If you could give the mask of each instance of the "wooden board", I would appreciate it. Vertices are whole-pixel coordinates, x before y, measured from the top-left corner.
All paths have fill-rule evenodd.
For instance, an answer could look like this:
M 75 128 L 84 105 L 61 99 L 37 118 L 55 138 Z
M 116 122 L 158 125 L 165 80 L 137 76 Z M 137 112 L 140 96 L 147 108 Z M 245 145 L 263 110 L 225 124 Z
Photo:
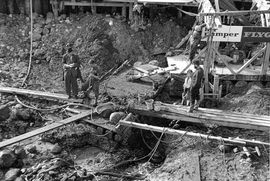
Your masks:
M 95 114 L 93 114 L 92 117 L 92 119 L 86 118 L 80 119 L 86 123 L 88 123 L 95 126 L 100 127 L 113 132 L 117 132 L 116 131 L 115 125 L 110 124 L 109 120 L 107 120 L 103 118 L 101 118 Z M 67 111 L 72 112 L 67 114 L 71 116 L 78 114 L 80 114 L 84 112 L 87 112 L 87 110 L 80 110 L 76 109 L 66 108 Z
M 124 3 L 120 3 L 119 1 L 119 3 L 115 2 L 116 3 L 111 2 L 103 3 L 98 3 L 92 2 L 94 3 L 88 2 L 75 2 L 65 1 L 64 4 L 64 6 L 93 6 L 97 7 L 95 6 L 102 7 L 124 7 L 125 5 Z
M 199 109 L 199 111 L 194 111 L 194 113 L 187 113 L 188 107 L 180 106 L 176 106 L 165 104 L 163 105 L 155 104 L 153 106 L 161 110 L 156 111 L 152 110 L 148 110 L 145 105 L 130 105 L 129 110 L 134 113 L 147 116 L 163 118 L 175 120 L 180 120 L 188 122 L 200 123 L 205 124 L 216 124 L 220 126 L 233 127 L 237 128 L 252 129 L 266 131 L 270 131 L 270 116 L 264 116 L 244 114 L 230 112 L 222 111 L 211 109 Z
M 6 93 L 22 95 L 29 96 L 34 96 L 39 97 L 45 99 L 52 99 L 61 100 L 69 102 L 82 102 L 82 99 L 68 99 L 68 96 L 64 94 L 54 93 L 38 91 L 33 90 L 23 89 L 8 87 L 1 87 L 0 85 L 0 93 Z
M 92 114 L 92 111 L 88 111 L 71 117 L 63 120 L 62 121 L 58 121 L 51 124 L 38 129 L 32 131 L 10 139 L 0 142 L 0 148 L 2 148 L 13 144 L 24 140 L 38 135 L 46 132 L 60 127 L 73 122 L 79 120 L 88 116 Z

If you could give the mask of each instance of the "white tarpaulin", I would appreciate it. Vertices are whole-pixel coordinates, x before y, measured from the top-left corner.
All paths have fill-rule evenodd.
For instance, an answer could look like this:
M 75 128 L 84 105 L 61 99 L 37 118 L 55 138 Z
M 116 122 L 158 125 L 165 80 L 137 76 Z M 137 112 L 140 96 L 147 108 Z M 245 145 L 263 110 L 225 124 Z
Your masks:
M 217 29 L 213 30 L 213 41 L 222 42 L 241 42 L 241 40 L 243 28 L 242 26 L 228 26 L 222 25 L 222 27 L 218 27 Z M 202 37 L 205 37 L 208 33 L 209 32 L 205 31 L 205 27 L 202 32 Z M 207 37 L 205 38 L 203 38 L 202 41 L 207 41 Z

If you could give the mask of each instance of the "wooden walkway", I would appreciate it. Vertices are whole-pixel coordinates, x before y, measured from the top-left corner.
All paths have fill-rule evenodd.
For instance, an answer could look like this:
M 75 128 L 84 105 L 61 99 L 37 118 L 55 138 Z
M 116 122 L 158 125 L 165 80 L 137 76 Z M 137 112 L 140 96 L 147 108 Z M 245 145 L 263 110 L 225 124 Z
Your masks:
M 92 114 L 92 111 L 87 111 L 82 113 L 71 117 L 63 120 L 62 121 L 58 121 L 49 125 L 46 126 L 32 131 L 10 139 L 6 140 L 2 142 L 0 142 L 0 148 L 2 148 L 13 144 L 27 139 L 38 135 L 43 133 L 60 127 L 73 122 L 84 118 Z
M 188 113 L 188 107 L 186 106 L 167 104 L 159 102 L 154 102 L 154 110 L 148 110 L 145 105 L 129 105 L 129 111 L 138 114 L 147 116 L 156 117 L 174 120 L 180 120 L 188 122 L 200 123 L 207 124 L 215 124 L 221 126 L 240 128 L 266 131 L 270 131 L 270 116 L 255 115 L 251 114 L 231 112 L 213 109 L 207 109 L 199 108 L 199 110 L 192 113 Z
M 70 102 L 82 102 L 82 99 L 68 99 L 68 96 L 64 94 L 54 93 L 38 91 L 33 90 L 23 89 L 8 87 L 1 87 L 0 85 L 0 93 L 4 93 L 15 94 L 34 97 L 39 97 L 45 99 L 53 99 L 65 101 Z

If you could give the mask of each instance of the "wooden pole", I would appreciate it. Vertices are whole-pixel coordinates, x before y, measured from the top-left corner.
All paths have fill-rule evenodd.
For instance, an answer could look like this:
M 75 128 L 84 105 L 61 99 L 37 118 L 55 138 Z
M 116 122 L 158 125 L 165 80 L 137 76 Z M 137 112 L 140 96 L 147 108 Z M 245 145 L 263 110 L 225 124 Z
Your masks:
M 140 129 L 153 131 L 175 135 L 182 135 L 199 138 L 202 139 L 217 141 L 222 141 L 222 142 L 234 144 L 239 145 L 261 145 L 270 146 L 270 143 L 258 141 L 247 140 L 241 139 L 242 140 L 227 138 L 225 138 L 214 136 L 203 134 L 185 131 L 172 129 L 171 128 L 154 126 L 146 124 L 139 123 L 121 120 L 119 123 L 121 125 L 136 128 Z
M 240 68 L 238 70 L 236 73 L 239 74 L 241 72 L 249 65 L 264 51 L 266 50 L 266 47 L 263 48 L 259 51 L 249 60 Z
M 122 15 L 126 20 L 127 16 L 126 7 L 127 7 L 125 2 L 122 8 Z
M 133 4 L 131 3 L 129 3 L 129 19 L 132 23 L 133 19 Z
M 267 73 L 268 67 L 269 69 L 270 49 L 270 43 L 266 43 L 266 49 L 264 55 L 264 57 L 261 68 L 261 73 L 262 75 L 266 75 Z M 262 25 L 263 27 L 267 26 L 268 27 L 270 26 L 269 22 L 270 18 L 270 14 L 261 14 L 261 19 Z M 259 8 L 261 8 L 260 6 Z M 267 8 L 266 6 L 265 8 Z

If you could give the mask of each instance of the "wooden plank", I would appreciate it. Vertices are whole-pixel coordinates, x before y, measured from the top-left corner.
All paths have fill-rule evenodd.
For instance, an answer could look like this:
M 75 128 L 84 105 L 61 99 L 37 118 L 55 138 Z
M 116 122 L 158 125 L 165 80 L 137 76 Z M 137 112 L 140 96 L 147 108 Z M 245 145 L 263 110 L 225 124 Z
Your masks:
M 232 116 L 239 117 L 245 119 L 253 119 L 262 120 L 268 122 L 270 121 L 270 116 L 261 115 L 257 115 L 253 114 L 243 113 L 228 111 L 221 110 L 215 109 L 200 108 L 199 111 L 205 113 L 219 114 L 229 116 L 234 115 Z M 187 111 L 188 109 L 187 107 L 179 105 L 165 104 L 167 103 L 158 102 L 157 104 L 161 105 L 165 107 L 171 107 L 181 111 Z
M 100 3 L 92 2 L 94 3 L 88 2 L 73 2 L 65 1 L 64 4 L 64 6 L 91 6 L 106 7 L 123 7 L 124 5 L 124 3 Z
M 269 131 L 270 127 L 270 125 L 258 125 L 253 123 L 255 122 L 250 123 L 244 122 L 239 122 L 231 120 L 219 120 L 213 117 L 212 118 L 206 117 L 202 117 L 201 115 L 203 114 L 193 113 L 189 115 L 188 115 L 176 113 L 173 113 L 165 111 L 158 111 L 160 112 L 151 111 L 144 109 L 134 108 L 136 109 L 130 108 L 129 111 L 136 114 L 152 117 L 162 118 L 172 120 L 181 120 L 187 122 L 197 123 L 206 124 L 215 124 L 221 126 L 237 128 L 248 129 L 258 130 L 265 131 Z
M 201 181 L 201 175 L 200 160 L 200 154 L 197 154 L 193 157 L 195 157 L 195 165 L 196 163 L 195 168 L 196 168 L 194 181 Z
M 5 93 L 16 94 L 28 96 L 35 96 L 40 97 L 46 99 L 54 99 L 66 101 L 71 102 L 82 102 L 82 99 L 68 99 L 68 96 L 63 94 L 54 93 L 38 91 L 33 90 L 23 89 L 8 87 L 4 87 L 0 86 L 0 93 Z
M 249 60 L 240 68 L 238 69 L 236 73 L 239 74 L 241 72 L 255 60 L 264 50 L 265 52 L 266 47 L 263 48 L 259 51 Z
M 129 107 L 131 112 L 148 116 L 165 118 L 167 119 L 184 120 L 182 121 L 201 123 L 212 123 L 222 126 L 235 127 L 239 128 L 252 129 L 263 130 L 265 131 L 270 129 L 270 116 L 263 116 L 258 118 L 254 115 L 249 117 L 249 115 L 233 114 L 235 113 L 222 111 L 223 112 L 216 112 L 211 109 L 213 111 L 207 111 L 210 109 L 205 109 L 201 110 L 201 108 L 197 111 L 193 113 L 187 113 L 188 108 L 186 107 L 177 106 L 161 103 L 155 103 L 154 106 L 156 111 L 150 111 L 144 106 L 138 105 L 134 105 Z
M 193 31 L 189 31 L 189 33 L 183 38 L 182 39 L 180 43 L 174 48 L 178 49 L 181 48 L 184 44 L 190 37 L 192 35 Z
M 185 131 L 173 129 L 165 127 L 152 126 L 152 125 L 145 124 L 139 123 L 122 120 L 118 123 L 121 125 L 125 126 L 132 127 L 145 130 L 150 130 L 152 131 L 164 133 L 176 135 L 182 135 L 199 138 L 202 139 L 219 141 L 223 141 L 226 143 L 230 143 L 240 145 L 261 145 L 270 146 L 270 143 L 258 141 L 248 140 L 241 139 L 237 139 L 223 138 L 219 136 L 214 136 L 203 134 Z
M 270 13 L 270 10 L 258 10 L 260 11 L 254 10 L 250 10 L 252 11 L 246 10 L 242 10 L 240 11 L 232 11 L 216 12 L 200 13 L 200 16 L 214 16 L 212 15 L 219 16 L 237 16 L 251 14 L 259 14 Z
M 83 113 L 82 113 L 72 117 L 65 119 L 61 121 L 58 121 L 49 125 L 46 126 L 32 131 L 10 139 L 0 142 L 0 148 L 2 148 L 13 144 L 27 139 L 38 135 L 46 132 L 60 127 L 73 122 L 79 120 L 88 116 L 92 114 L 92 111 L 88 111 Z

